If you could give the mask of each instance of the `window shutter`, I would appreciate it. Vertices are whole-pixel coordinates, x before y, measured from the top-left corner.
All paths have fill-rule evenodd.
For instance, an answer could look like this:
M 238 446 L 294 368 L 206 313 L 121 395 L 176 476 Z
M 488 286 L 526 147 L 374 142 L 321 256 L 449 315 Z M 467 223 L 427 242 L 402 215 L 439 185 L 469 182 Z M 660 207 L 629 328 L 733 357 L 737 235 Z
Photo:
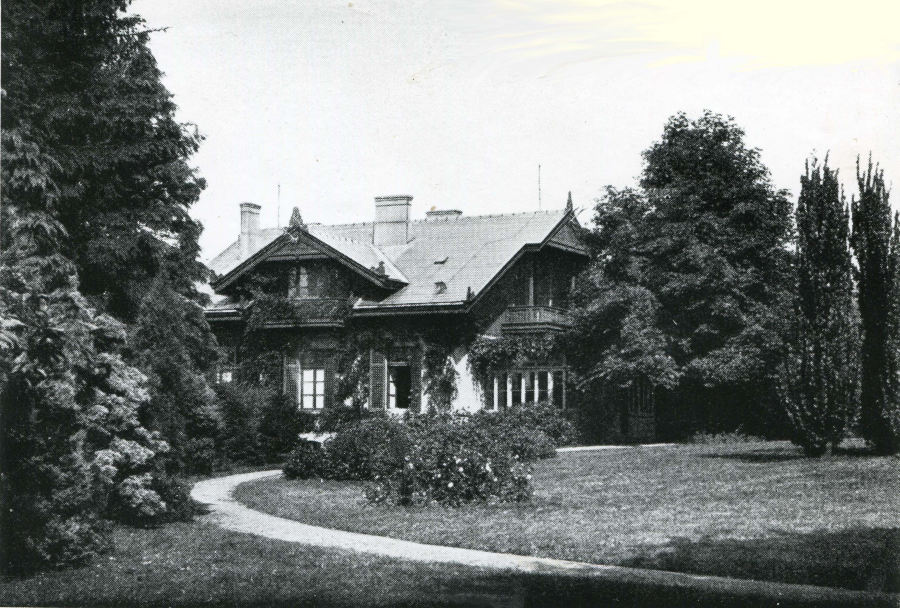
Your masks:
M 298 396 L 298 378 L 300 370 L 299 362 L 291 356 L 285 356 L 283 389 L 284 393 L 295 405 L 299 407 Z
M 325 375 L 325 383 L 324 387 L 325 393 L 325 403 L 324 407 L 328 408 L 332 407 L 336 385 L 335 379 L 336 355 L 330 354 L 325 359 L 324 363 Z
M 381 410 L 386 409 L 387 365 L 386 357 L 373 349 L 370 352 L 370 391 L 369 408 L 375 410 Z
M 422 369 L 423 351 L 422 347 L 412 348 L 409 359 L 411 380 L 410 412 L 418 413 L 422 411 Z

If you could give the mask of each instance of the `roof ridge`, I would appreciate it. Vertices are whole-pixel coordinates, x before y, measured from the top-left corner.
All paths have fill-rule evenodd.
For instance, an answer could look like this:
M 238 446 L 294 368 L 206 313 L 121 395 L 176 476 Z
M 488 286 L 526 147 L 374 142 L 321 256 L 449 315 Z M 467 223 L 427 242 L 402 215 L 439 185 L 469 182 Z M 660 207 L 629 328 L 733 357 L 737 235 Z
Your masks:
M 429 223 L 433 224 L 465 221 L 477 219 L 504 217 L 558 213 L 565 212 L 565 208 L 556 209 L 525 211 L 506 213 L 491 214 L 469 215 L 464 214 L 456 216 L 441 217 L 440 219 L 426 218 L 422 218 L 410 220 L 410 223 Z M 369 226 L 374 225 L 374 221 L 359 222 L 336 224 L 325 224 L 321 223 L 311 224 L 327 228 L 334 227 Z

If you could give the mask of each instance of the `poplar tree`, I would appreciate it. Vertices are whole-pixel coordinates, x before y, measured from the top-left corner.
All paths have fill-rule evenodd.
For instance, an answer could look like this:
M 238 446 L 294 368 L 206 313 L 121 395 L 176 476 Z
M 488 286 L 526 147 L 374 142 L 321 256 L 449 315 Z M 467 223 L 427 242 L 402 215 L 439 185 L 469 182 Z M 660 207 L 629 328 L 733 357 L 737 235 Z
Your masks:
M 787 410 L 792 427 L 792 438 L 809 455 L 818 456 L 825 452 L 829 443 L 833 448 L 842 440 L 856 400 L 857 370 L 855 319 L 853 315 L 851 261 L 849 242 L 849 209 L 842 194 L 837 171 L 830 170 L 826 157 L 824 165 L 806 163 L 796 212 L 797 234 L 794 334 L 789 347 Z
M 893 333 L 891 317 L 896 307 L 894 302 L 896 275 L 892 270 L 891 259 L 897 255 L 896 248 L 891 246 L 892 234 L 891 208 L 882 170 L 873 165 L 870 157 L 866 172 L 861 171 L 857 158 L 857 179 L 860 197 L 852 199 L 852 245 L 857 261 L 858 301 L 863 330 L 861 352 L 861 387 L 859 429 L 862 436 L 873 445 L 876 452 L 884 454 L 895 453 L 900 449 L 900 429 L 898 425 L 896 380 L 891 377 L 898 356 L 895 349 L 897 338 Z

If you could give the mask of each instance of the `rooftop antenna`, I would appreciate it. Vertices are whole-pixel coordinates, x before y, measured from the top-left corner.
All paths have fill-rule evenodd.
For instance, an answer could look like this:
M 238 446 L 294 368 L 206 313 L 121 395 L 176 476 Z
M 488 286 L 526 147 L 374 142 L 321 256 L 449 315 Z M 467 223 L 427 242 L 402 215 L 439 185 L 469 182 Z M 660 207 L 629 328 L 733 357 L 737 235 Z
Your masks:
M 540 212 L 541 209 L 541 187 L 540 170 L 541 166 L 539 163 L 538 168 L 538 191 L 539 199 L 538 204 L 539 202 L 538 208 Z
M 277 186 L 277 212 L 276 227 L 280 228 L 280 181 Z

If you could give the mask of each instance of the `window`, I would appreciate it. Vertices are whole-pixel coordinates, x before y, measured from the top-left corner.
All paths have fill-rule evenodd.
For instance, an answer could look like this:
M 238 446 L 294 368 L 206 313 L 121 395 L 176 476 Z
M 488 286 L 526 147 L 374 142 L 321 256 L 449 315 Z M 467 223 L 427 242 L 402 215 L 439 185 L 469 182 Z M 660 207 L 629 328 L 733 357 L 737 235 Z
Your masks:
M 499 408 L 502 409 L 507 406 L 508 391 L 507 382 L 507 374 L 502 374 L 495 375 L 497 387 L 497 403 Z
M 324 408 L 325 402 L 325 368 L 303 368 L 300 373 L 299 394 L 298 399 L 301 409 L 320 409 Z
M 228 384 L 234 382 L 237 376 L 237 349 L 233 347 L 222 347 L 219 360 L 216 369 L 215 380 L 217 384 Z
M 409 409 L 411 400 L 412 378 L 410 365 L 391 365 L 389 368 L 388 379 L 389 383 L 388 390 L 388 407 L 391 409 Z
M 333 390 L 332 384 L 333 372 L 331 361 L 332 354 L 327 351 L 309 351 L 300 353 L 298 357 L 284 356 L 283 390 L 285 395 L 290 395 L 296 398 L 297 408 L 304 410 L 320 410 L 330 403 L 330 396 L 329 391 Z
M 348 292 L 347 278 L 339 269 L 332 264 L 320 262 L 308 262 L 292 267 L 288 291 L 289 298 L 298 299 L 340 298 L 346 296 Z
M 545 370 L 537 372 L 537 393 L 538 391 L 537 400 L 539 402 L 545 402 L 549 400 L 548 387 L 548 378 L 549 372 Z
M 565 370 L 558 368 L 534 369 L 495 374 L 487 378 L 484 391 L 486 409 L 500 409 L 510 406 L 540 402 L 548 402 L 560 408 L 565 407 Z
M 311 297 L 309 277 L 309 271 L 307 266 L 301 266 L 297 269 L 296 292 L 295 297 L 302 299 L 309 298 Z
M 512 391 L 512 405 L 518 405 L 523 402 L 522 395 L 522 373 L 516 373 L 511 375 Z

